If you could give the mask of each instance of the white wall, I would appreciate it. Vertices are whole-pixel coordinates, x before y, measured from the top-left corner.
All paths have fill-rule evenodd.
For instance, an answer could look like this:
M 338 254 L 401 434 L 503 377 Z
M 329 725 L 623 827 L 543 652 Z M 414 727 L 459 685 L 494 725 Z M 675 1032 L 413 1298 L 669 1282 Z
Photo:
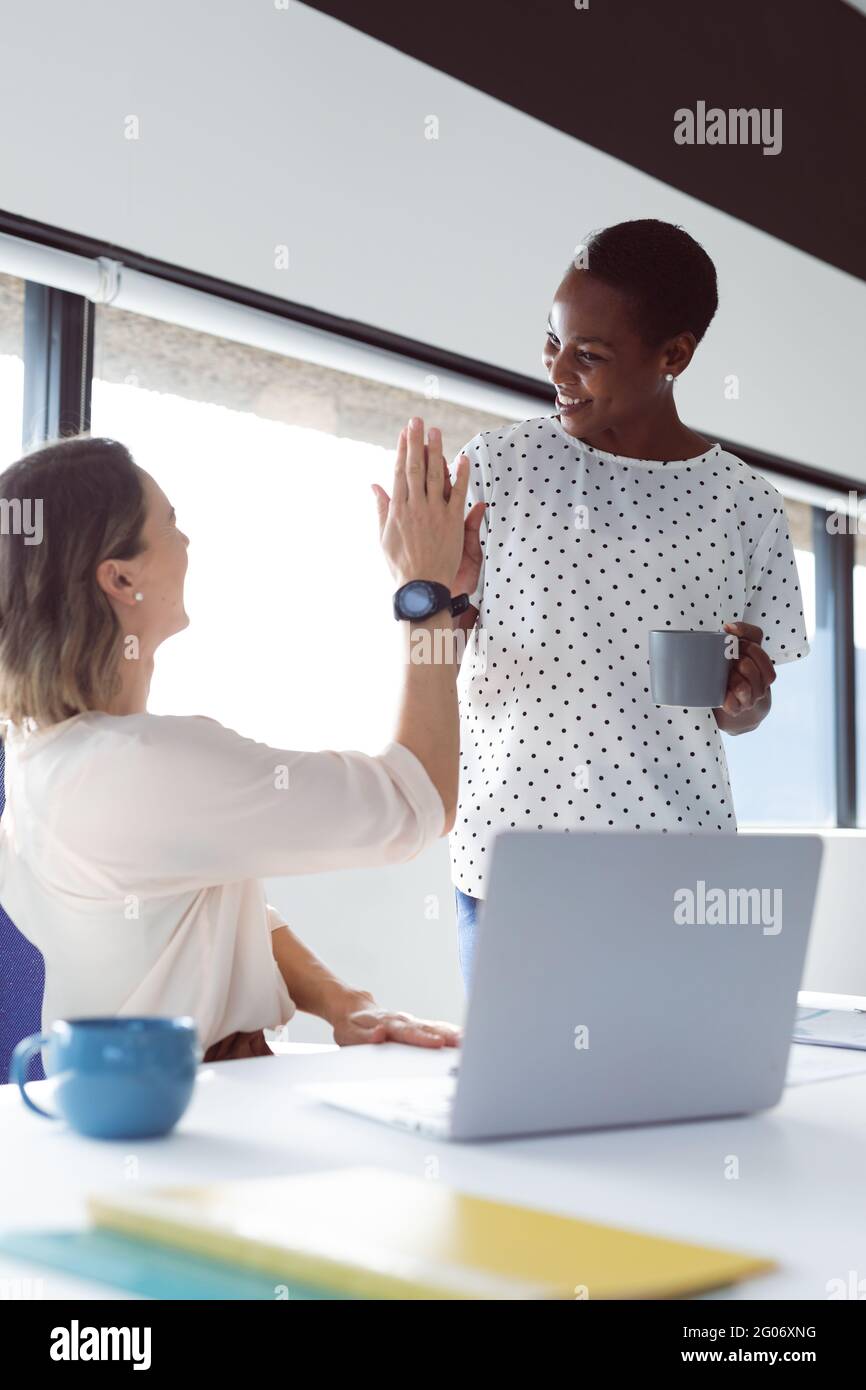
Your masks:
M 681 389 L 684 413 L 692 424 L 767 451 L 865 478 L 862 382 L 866 288 L 863 283 L 302 5 L 249 4 L 247 0 L 153 0 L 144 8 L 93 0 L 85 7 L 47 0 L 37 6 L 16 6 L 4 15 L 4 79 L 0 92 L 0 120 L 16 137 L 0 143 L 0 184 L 5 208 L 534 375 L 549 299 L 572 247 L 587 229 L 639 215 L 680 222 L 703 242 L 719 268 L 723 307 Z M 272 268 L 276 244 L 289 245 L 289 270 Z M 740 400 L 724 400 L 724 378 L 739 377 Z M 138 116 L 140 139 L 124 139 L 124 121 Z M 439 119 L 439 140 L 425 140 L 425 118 Z

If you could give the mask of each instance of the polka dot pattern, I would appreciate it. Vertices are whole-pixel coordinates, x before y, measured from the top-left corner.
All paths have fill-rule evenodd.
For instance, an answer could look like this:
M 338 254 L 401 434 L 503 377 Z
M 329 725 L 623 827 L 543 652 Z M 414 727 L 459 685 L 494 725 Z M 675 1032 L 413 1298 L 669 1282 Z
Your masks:
M 601 829 L 732 832 L 736 824 L 723 743 L 712 711 L 657 707 L 650 697 L 648 634 L 654 628 L 721 630 L 725 622 L 740 619 L 762 627 L 766 652 L 778 664 L 809 653 L 796 566 L 780 493 L 717 443 L 697 458 L 675 462 L 629 459 L 600 451 L 568 436 L 555 417 L 544 417 L 476 436 L 463 451 L 472 462 L 468 503 L 487 502 L 482 576 L 473 599 L 479 609 L 479 640 L 468 647 L 461 672 L 461 793 L 451 844 L 453 880 L 465 892 L 483 899 L 493 836 L 504 829 Z

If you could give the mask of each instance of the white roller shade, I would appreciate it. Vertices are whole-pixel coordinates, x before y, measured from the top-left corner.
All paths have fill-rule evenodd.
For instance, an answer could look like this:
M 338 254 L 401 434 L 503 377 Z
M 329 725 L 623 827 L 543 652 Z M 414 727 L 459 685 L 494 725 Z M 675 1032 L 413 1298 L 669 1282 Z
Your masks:
M 509 418 L 522 419 L 544 412 L 537 398 L 470 379 L 424 362 L 352 341 L 334 334 L 126 267 L 121 262 L 107 258 L 89 258 L 0 233 L 0 271 L 82 295 L 98 303 L 109 303 L 119 308 L 379 382 Z

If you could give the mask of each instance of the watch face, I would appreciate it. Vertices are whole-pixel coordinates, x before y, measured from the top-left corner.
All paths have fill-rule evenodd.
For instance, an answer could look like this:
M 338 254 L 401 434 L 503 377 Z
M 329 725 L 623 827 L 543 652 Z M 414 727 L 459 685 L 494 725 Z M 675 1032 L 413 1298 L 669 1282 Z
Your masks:
M 414 581 L 404 587 L 400 597 L 400 607 L 407 617 L 419 617 L 427 615 L 430 611 L 432 604 L 432 598 L 428 586 L 422 581 Z

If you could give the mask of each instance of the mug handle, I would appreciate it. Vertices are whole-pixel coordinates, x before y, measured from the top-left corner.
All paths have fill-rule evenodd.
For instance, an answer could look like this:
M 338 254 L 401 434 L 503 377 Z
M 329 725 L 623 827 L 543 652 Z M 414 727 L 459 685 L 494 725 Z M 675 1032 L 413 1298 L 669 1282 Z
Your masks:
M 35 1103 L 28 1095 L 26 1090 L 27 1068 L 32 1057 L 52 1040 L 49 1033 L 28 1036 L 17 1044 L 10 1059 L 9 1079 L 12 1084 L 17 1084 L 26 1105 L 34 1112 L 44 1117 L 54 1119 L 59 1117 L 57 1115 L 44 1109 Z

